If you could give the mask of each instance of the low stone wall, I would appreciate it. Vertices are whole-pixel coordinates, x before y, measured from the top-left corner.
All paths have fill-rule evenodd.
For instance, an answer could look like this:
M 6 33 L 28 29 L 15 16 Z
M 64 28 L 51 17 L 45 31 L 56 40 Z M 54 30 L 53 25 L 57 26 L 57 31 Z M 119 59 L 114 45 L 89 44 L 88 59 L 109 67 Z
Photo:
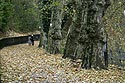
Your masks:
M 12 37 L 0 39 L 0 49 L 4 48 L 2 47 L 13 45 L 27 43 L 28 41 L 28 36 L 21 36 L 17 37 Z M 39 40 L 40 34 L 35 34 L 34 36 L 34 40 L 37 41 Z

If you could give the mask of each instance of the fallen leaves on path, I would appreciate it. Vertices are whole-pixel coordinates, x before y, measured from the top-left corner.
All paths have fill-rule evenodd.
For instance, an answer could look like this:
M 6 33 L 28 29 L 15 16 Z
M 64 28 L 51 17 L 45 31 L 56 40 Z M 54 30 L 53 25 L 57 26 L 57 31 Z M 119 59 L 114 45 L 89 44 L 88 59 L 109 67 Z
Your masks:
M 70 59 L 65 59 L 61 58 L 61 55 L 49 55 L 45 53 L 45 50 L 37 48 L 36 46 L 29 46 L 25 44 L 19 44 L 21 45 L 16 45 L 3 48 L 0 52 L 1 64 L 1 68 L 0 72 L 1 76 L 1 83 L 121 83 L 125 82 L 125 72 L 124 70 L 120 70 L 116 68 L 112 69 L 104 70 L 94 70 L 96 69 L 87 70 L 79 68 L 77 68 L 73 66 L 73 62 L 70 61 Z

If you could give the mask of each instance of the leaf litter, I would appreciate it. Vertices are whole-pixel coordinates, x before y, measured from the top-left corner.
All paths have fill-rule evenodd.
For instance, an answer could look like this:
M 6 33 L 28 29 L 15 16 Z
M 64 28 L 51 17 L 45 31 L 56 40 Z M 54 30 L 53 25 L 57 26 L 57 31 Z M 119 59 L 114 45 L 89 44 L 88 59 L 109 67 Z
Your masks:
M 1 83 L 121 83 L 125 82 L 125 70 L 120 70 L 117 68 L 111 68 L 114 66 L 109 67 L 109 69 L 107 70 L 99 69 L 101 70 L 89 69 L 91 70 L 86 70 L 79 67 L 79 64 L 73 62 L 69 59 L 64 59 L 63 60 L 62 55 L 58 54 L 54 55 L 47 54 L 44 49 L 37 48 L 37 46 L 29 46 L 25 44 L 20 44 L 18 45 L 17 45 L 5 47 L 4 48 L 0 50 L 1 66 L 0 72 L 1 78 Z

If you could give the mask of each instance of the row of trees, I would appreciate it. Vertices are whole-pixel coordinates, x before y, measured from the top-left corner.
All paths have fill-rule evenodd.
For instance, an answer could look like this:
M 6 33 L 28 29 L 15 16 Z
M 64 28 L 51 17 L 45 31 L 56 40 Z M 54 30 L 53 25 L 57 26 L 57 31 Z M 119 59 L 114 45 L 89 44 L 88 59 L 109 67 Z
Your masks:
M 56 0 L 50 0 L 52 1 L 46 0 L 40 0 L 39 4 L 40 3 L 44 4 L 45 8 L 40 11 L 43 13 L 46 12 L 52 15 L 47 18 L 47 19 L 51 18 L 51 20 L 49 20 L 49 24 L 51 24 L 51 26 L 48 25 L 49 29 L 49 31 L 45 33 L 47 33 L 48 42 L 47 51 L 52 54 L 56 54 L 61 52 L 61 45 L 63 44 L 65 45 L 63 58 L 68 58 L 75 59 L 79 58 L 82 59 L 82 67 L 85 68 L 91 68 L 92 66 L 96 68 L 97 66 L 100 67 L 108 67 L 107 60 L 108 59 L 107 55 L 107 50 L 105 50 L 106 53 L 104 56 L 105 56 L 105 66 L 103 63 L 102 53 L 102 49 L 103 45 L 105 45 L 105 49 L 107 48 L 107 42 L 104 28 L 102 19 L 106 11 L 106 10 L 111 3 L 110 0 L 68 0 L 70 1 L 64 0 L 60 1 Z M 45 28 L 44 21 L 46 20 L 41 19 L 42 24 L 41 26 L 43 30 L 41 30 L 41 36 L 43 35 L 43 32 Z M 44 42 L 44 37 L 42 37 L 39 47 L 43 46 L 42 45 L 41 43 Z M 45 15 L 45 14 L 41 14 L 43 18 Z M 40 6 L 41 6 L 40 4 L 39 9 L 41 10 Z M 64 42 L 61 41 L 65 40 L 64 41 Z
M 20 31 L 25 32 L 38 30 L 38 27 L 41 27 L 41 38 L 39 46 L 40 47 L 44 46 L 44 47 L 48 52 L 52 54 L 63 53 L 63 58 L 65 58 L 78 59 L 78 58 L 82 59 L 82 67 L 85 68 L 91 68 L 92 66 L 96 68 L 97 66 L 102 67 L 107 67 L 107 57 L 106 55 L 104 60 L 104 56 L 102 52 L 102 49 L 104 45 L 105 47 L 105 53 L 107 56 L 107 34 L 108 36 L 108 44 L 110 48 L 114 50 L 120 47 L 125 48 L 122 45 L 124 41 L 124 36 L 123 38 L 124 30 L 124 26 L 125 22 L 123 18 L 124 2 L 125 4 L 124 0 L 112 0 L 110 3 L 110 0 L 60 0 L 62 1 L 56 0 L 5 0 L 1 0 L 0 3 L 0 31 L 4 32 L 10 30 Z M 113 47 L 117 45 L 117 48 Z M 46 43 L 47 41 L 47 45 L 45 45 Z M 106 62 L 105 64 L 103 63 Z

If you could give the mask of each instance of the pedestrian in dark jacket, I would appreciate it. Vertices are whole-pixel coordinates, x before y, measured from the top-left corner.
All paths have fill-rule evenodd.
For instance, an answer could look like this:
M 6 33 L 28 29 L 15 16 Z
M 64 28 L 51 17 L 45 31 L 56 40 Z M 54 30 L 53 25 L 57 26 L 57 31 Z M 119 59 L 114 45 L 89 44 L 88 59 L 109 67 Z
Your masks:
M 32 34 L 31 39 L 32 45 L 34 45 L 34 38 Z

